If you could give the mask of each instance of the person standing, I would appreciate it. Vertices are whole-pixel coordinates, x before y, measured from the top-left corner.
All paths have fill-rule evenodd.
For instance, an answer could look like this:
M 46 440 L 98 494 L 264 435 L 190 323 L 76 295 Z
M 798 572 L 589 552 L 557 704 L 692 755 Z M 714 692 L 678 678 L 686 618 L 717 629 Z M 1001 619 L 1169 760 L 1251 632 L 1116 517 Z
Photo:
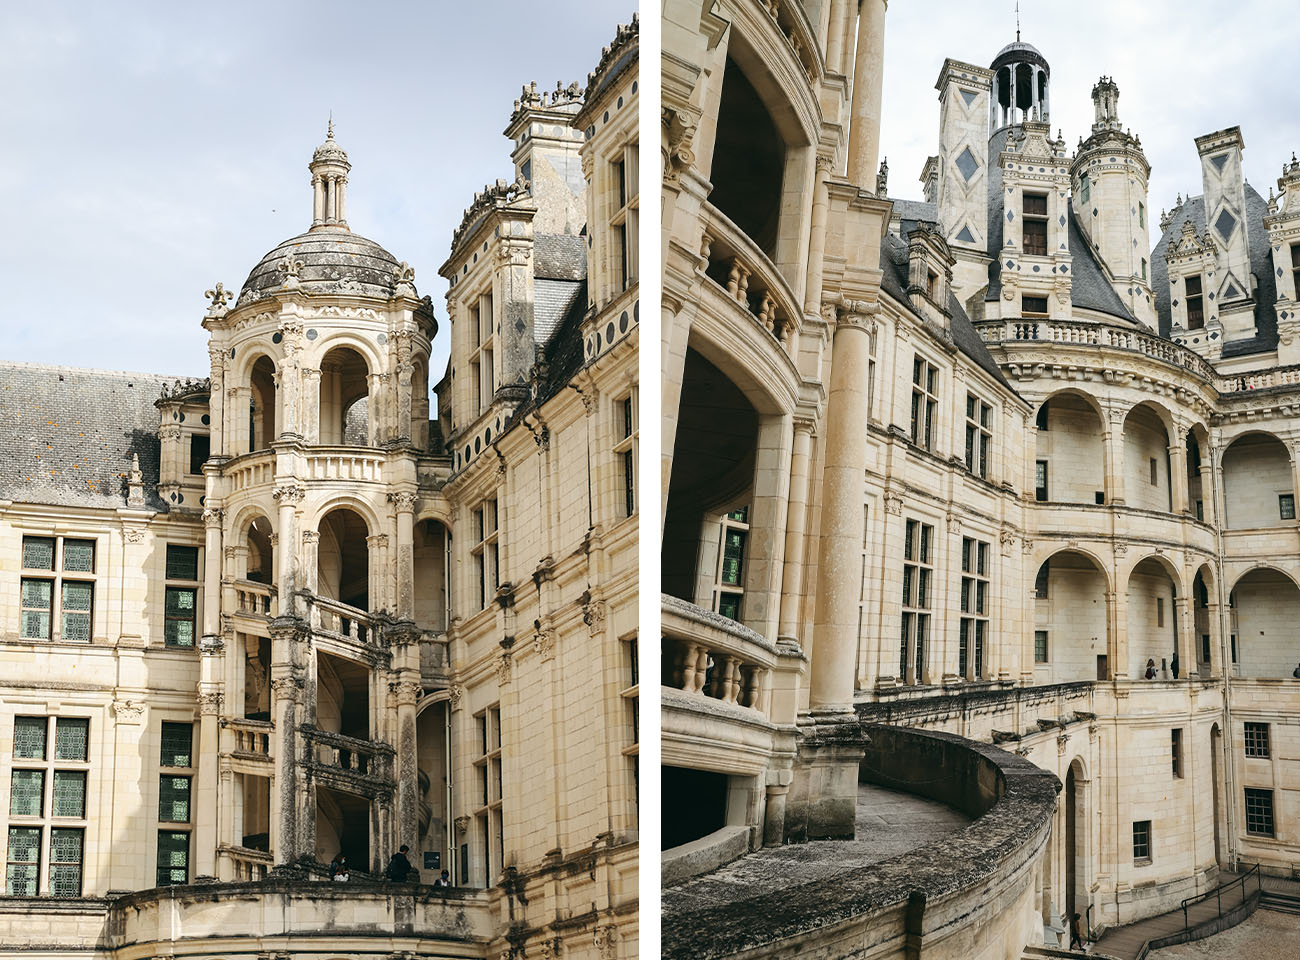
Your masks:
M 1174 650 L 1171 660 L 1170 666 L 1173 677 L 1176 681 L 1179 677 L 1180 668 L 1178 654 L 1177 650 Z
M 336 853 L 329 865 L 329 878 L 332 880 L 336 879 L 339 872 L 347 873 L 346 861 L 346 857 L 340 853 Z
M 1144 675 L 1146 680 L 1154 680 L 1157 675 L 1157 670 L 1153 658 L 1149 658 Z
M 385 871 L 385 876 L 393 882 L 402 883 L 408 882 L 415 871 L 406 855 L 409 850 L 408 844 L 402 844 L 398 852 L 393 855 L 388 864 Z
M 1070 938 L 1069 949 L 1074 950 L 1075 949 L 1084 950 L 1080 927 L 1081 914 L 1075 912 L 1071 917 L 1069 926 L 1070 934 Z
M 449 872 L 444 869 L 441 873 L 440 877 L 433 882 L 433 886 L 436 887 L 446 888 L 450 887 Z

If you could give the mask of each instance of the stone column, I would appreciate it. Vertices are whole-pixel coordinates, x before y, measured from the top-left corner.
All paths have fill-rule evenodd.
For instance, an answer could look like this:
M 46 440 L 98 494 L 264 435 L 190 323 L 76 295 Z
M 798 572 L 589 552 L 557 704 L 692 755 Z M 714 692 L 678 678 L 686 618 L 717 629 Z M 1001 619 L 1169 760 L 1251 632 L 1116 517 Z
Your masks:
M 209 411 L 210 455 L 215 457 L 228 455 L 225 446 L 226 441 L 224 425 L 225 369 L 225 362 L 228 355 L 224 349 L 209 347 L 210 363 L 210 392 Z
M 1207 632 L 1211 638 L 1209 646 L 1210 658 L 1204 669 L 1207 676 L 1216 678 L 1221 675 L 1220 652 L 1222 640 L 1222 635 L 1220 613 L 1220 605 L 1213 593 L 1206 607 L 1207 621 Z M 1199 657 L 1199 637 L 1198 639 L 1198 659 Z
M 1108 427 L 1103 423 L 1103 436 L 1105 467 L 1105 491 L 1108 504 L 1124 504 L 1125 498 L 1123 436 L 1123 422 L 1112 419 Z M 1121 415 L 1119 411 L 1112 411 L 1111 416 Z M 1049 486 L 1052 481 L 1049 476 Z
M 393 839 L 393 850 L 405 842 L 415 851 L 418 847 L 419 801 L 418 776 L 418 759 L 416 737 L 416 705 L 421 690 L 418 669 L 400 671 L 401 680 L 389 682 L 389 704 L 395 716 L 394 742 L 395 764 L 394 777 L 397 789 L 395 809 L 396 835 Z M 418 651 L 419 632 L 413 623 L 407 623 L 388 633 L 391 641 L 395 641 L 398 649 L 405 647 Z M 432 877 L 422 877 L 423 882 L 431 882 Z M 416 864 L 418 870 L 423 865 Z
M 320 440 L 320 404 L 321 370 L 303 367 L 301 371 L 302 381 L 302 411 L 301 430 L 307 444 L 318 444 Z
M 277 392 L 277 399 L 280 404 L 280 436 L 288 435 L 297 438 L 303 435 L 301 404 L 302 386 L 302 372 L 299 362 L 303 325 L 300 320 L 286 320 L 280 325 L 285 347 L 285 356 L 280 368 L 280 388 Z
M 800 718 L 797 767 L 786 811 L 787 839 L 796 840 L 853 838 L 857 790 L 857 768 L 863 754 L 864 737 L 853 710 L 862 547 L 862 512 L 867 454 L 868 364 L 878 302 L 842 301 L 834 334 L 830 386 L 827 409 L 815 624 L 808 714 Z
M 788 784 L 768 784 L 766 788 L 766 800 L 763 835 L 763 846 L 781 846 L 784 841 L 784 834 L 786 803 L 790 788 Z
M 1213 465 L 1206 459 L 1199 469 L 1201 481 L 1201 498 L 1203 514 L 1203 520 L 1208 523 L 1216 524 L 1220 523 L 1216 507 L 1216 498 L 1215 494 L 1216 488 Z
M 277 535 L 279 540 L 278 579 L 279 612 L 281 616 L 294 616 L 296 607 L 294 593 L 298 587 L 297 576 L 299 559 L 297 551 L 298 539 L 296 529 L 296 508 L 305 498 L 305 491 L 294 483 L 274 487 L 272 495 L 279 505 L 279 514 Z
M 307 796 L 299 792 L 298 772 L 301 747 L 298 734 L 306 677 L 303 659 L 307 653 L 305 639 L 300 633 L 300 624 L 289 618 L 279 617 L 271 622 L 272 648 L 271 679 L 271 713 L 274 724 L 274 776 L 271 787 L 271 805 L 270 818 L 272 850 L 276 866 L 293 864 L 301 854 L 314 854 L 314 842 L 310 850 L 300 846 L 299 819 L 310 821 L 313 836 L 316 811 L 314 786 L 308 784 Z
M 200 649 L 202 659 L 200 689 L 198 698 L 200 714 L 194 805 L 194 875 L 196 880 L 216 879 L 216 853 L 219 804 L 218 799 L 219 719 L 223 706 L 222 683 L 207 677 L 219 676 L 225 649 L 219 637 L 205 638 Z
M 1175 442 L 1168 447 L 1170 470 L 1170 483 L 1172 512 L 1178 516 L 1189 512 L 1189 494 L 1186 461 L 1186 446 Z
M 822 296 L 827 217 L 829 204 L 829 193 L 825 178 L 830 174 L 831 158 L 818 156 L 816 160 L 816 173 L 811 222 L 811 230 L 804 303 L 804 315 L 819 317 Z
M 204 637 L 216 637 L 220 632 L 220 617 L 221 563 L 223 554 L 222 543 L 222 525 L 225 512 L 218 506 L 210 506 L 202 511 L 205 528 L 204 574 L 202 632 Z
M 323 179 L 319 176 L 313 176 L 312 180 L 313 194 L 313 226 L 322 225 L 324 222 L 325 205 L 324 192 L 324 184 Z
M 387 377 L 380 373 L 372 373 L 367 375 L 368 395 L 367 413 L 368 417 L 368 427 L 367 443 L 370 447 L 380 445 L 383 435 L 383 427 L 382 423 L 385 399 L 383 385 Z M 340 443 L 343 443 L 343 424 L 340 428 Z
M 396 508 L 397 530 L 396 581 L 397 593 L 395 607 L 395 615 L 400 619 L 412 619 L 414 614 L 413 551 L 413 513 L 417 495 L 411 491 L 388 494 L 388 500 Z
M 368 556 L 368 588 L 369 606 L 373 611 L 392 609 L 393 601 L 389 587 L 390 578 L 387 551 L 389 540 L 388 534 L 375 534 L 366 537 Z
M 804 544 L 809 486 L 809 469 L 814 423 L 813 419 L 797 417 L 794 422 L 794 442 L 791 460 L 789 501 L 787 514 L 781 606 L 778 637 L 797 643 L 801 619 L 803 587 L 802 583 Z
M 863 189 L 874 189 L 879 157 L 879 145 L 884 58 L 884 34 L 887 0 L 861 0 L 854 70 L 847 174 L 849 181 Z
M 1111 591 L 1106 593 L 1108 643 L 1107 641 L 1108 667 L 1111 679 L 1128 679 L 1129 671 L 1127 633 L 1127 593 L 1123 591 Z
M 302 550 L 302 560 L 300 570 L 301 589 L 305 589 L 314 595 L 318 595 L 319 589 L 319 558 L 318 553 L 319 531 L 311 530 L 305 530 L 301 532 Z
M 1197 675 L 1197 656 L 1196 656 L 1194 607 L 1189 596 L 1173 598 L 1173 612 L 1175 619 L 1175 648 L 1178 657 L 1180 678 L 1187 678 Z

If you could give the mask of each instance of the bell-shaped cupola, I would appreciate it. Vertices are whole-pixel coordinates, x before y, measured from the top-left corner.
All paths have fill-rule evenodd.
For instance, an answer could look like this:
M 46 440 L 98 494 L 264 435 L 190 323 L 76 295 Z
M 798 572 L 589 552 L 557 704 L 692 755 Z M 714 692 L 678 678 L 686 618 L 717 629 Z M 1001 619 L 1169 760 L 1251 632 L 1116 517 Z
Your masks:
M 990 132 L 995 132 L 1004 127 L 1018 125 L 1026 121 L 1050 122 L 1050 67 L 1044 56 L 1033 45 L 1021 41 L 1017 30 L 1017 41 L 1004 47 L 995 58 L 990 68 L 994 73 L 990 115 Z
M 313 198 L 313 209 L 312 230 L 328 227 L 347 229 L 346 202 L 347 175 L 351 168 L 346 152 L 335 142 L 332 118 L 329 122 L 326 141 L 315 150 L 309 166 L 312 176 Z

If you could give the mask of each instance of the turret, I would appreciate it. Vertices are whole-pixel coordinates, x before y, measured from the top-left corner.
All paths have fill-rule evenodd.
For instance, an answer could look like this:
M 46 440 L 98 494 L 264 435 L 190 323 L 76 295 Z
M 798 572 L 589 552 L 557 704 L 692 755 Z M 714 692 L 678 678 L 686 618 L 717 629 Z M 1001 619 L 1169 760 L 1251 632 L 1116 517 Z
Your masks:
M 1118 115 L 1119 88 L 1112 78 L 1102 76 L 1092 89 L 1095 117 L 1090 136 L 1080 144 L 1070 170 L 1075 214 L 1085 234 L 1099 253 L 1118 295 L 1138 321 L 1155 328 L 1156 320 L 1151 285 L 1148 196 L 1150 168 L 1138 138 L 1122 128 Z
M 309 166 L 312 176 L 313 195 L 314 199 L 312 230 L 324 227 L 340 227 L 347 230 L 346 203 L 347 175 L 351 168 L 346 152 L 334 141 L 332 117 L 328 125 L 326 141 L 316 149 Z
M 515 103 L 510 122 L 503 133 L 516 143 L 512 156 L 517 180 L 525 182 L 538 209 L 533 225 L 537 233 L 577 235 L 585 223 L 585 182 L 579 150 L 585 140 L 582 131 L 572 126 L 573 120 L 583 104 L 582 88 L 575 82 L 566 87 L 558 82 L 553 92 L 538 92 L 536 82 L 524 87 Z
M 944 63 L 935 86 L 940 99 L 940 131 L 936 194 L 937 218 L 947 242 L 957 260 L 953 284 L 962 300 L 987 283 L 988 210 L 989 202 L 988 111 L 993 71 L 970 64 L 948 59 Z
M 993 73 L 990 118 L 990 128 L 994 131 L 1028 121 L 1050 122 L 1050 67 L 1043 55 L 1033 45 L 1020 41 L 1017 30 L 1017 41 L 1002 48 L 990 67 Z

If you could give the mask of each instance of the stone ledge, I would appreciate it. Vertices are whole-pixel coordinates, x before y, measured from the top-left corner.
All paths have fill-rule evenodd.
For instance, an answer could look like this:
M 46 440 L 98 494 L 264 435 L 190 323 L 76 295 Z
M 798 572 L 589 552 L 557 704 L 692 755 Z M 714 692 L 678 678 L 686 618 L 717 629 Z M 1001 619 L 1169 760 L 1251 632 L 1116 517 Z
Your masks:
M 745 825 L 735 825 L 724 827 L 701 838 L 661 852 L 661 885 L 667 887 L 711 871 L 739 858 L 750 851 L 750 838 L 753 828 Z

